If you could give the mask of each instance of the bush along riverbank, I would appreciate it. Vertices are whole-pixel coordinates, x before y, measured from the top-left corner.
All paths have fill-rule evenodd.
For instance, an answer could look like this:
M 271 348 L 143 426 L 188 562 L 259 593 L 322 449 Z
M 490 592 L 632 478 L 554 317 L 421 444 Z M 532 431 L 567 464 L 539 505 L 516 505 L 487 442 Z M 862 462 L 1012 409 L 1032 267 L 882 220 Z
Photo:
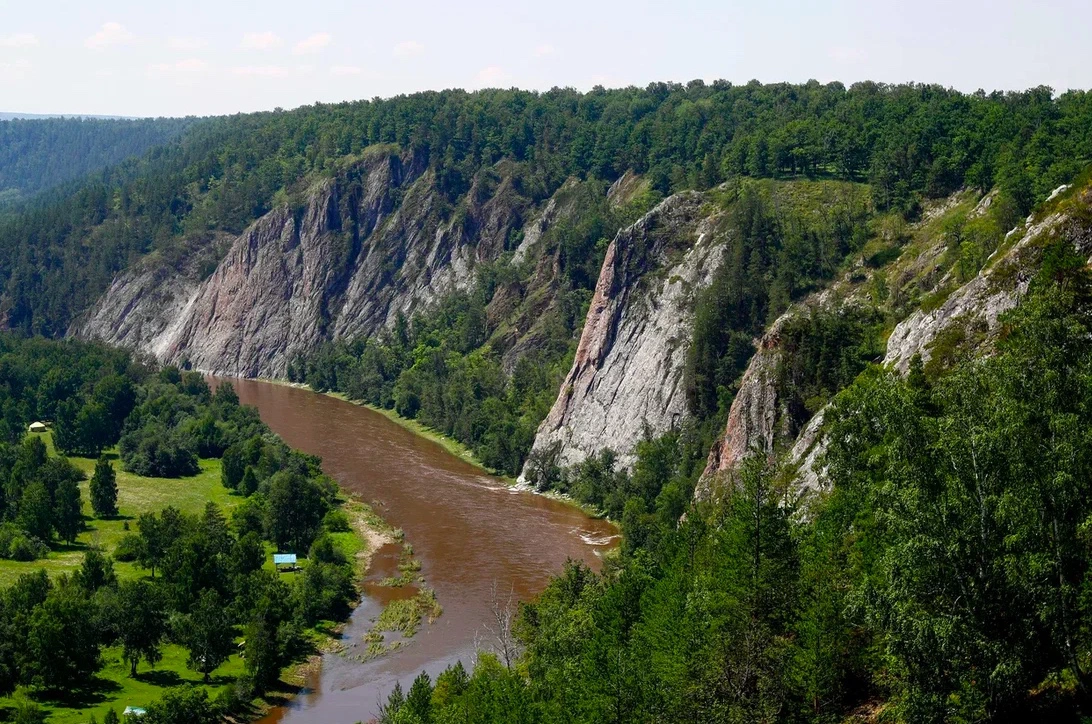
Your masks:
M 342 624 L 356 605 L 371 554 L 396 535 L 365 503 L 345 496 L 322 470 L 318 459 L 290 449 L 262 423 L 255 409 L 240 405 L 230 383 L 211 390 L 199 374 L 148 367 L 117 351 L 93 345 L 0 337 L 0 479 L 8 481 L 0 491 L 0 692 L 0 717 L 23 722 L 117 721 L 127 707 L 147 710 L 142 722 L 199 722 L 251 719 L 294 694 L 323 651 L 335 648 Z M 296 564 L 277 570 L 271 556 L 275 552 L 296 554 Z M 50 432 L 26 435 L 30 422 L 48 420 Z

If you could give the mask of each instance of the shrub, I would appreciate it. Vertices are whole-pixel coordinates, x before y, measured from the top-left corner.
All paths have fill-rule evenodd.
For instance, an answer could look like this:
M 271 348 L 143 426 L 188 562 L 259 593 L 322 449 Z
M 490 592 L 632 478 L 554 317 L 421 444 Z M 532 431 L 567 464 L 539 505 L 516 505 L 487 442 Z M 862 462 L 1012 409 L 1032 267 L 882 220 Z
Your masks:
M 38 539 L 25 535 L 18 535 L 11 542 L 9 553 L 10 558 L 17 561 L 26 562 L 43 558 L 49 553 L 49 547 L 44 543 Z
M 332 509 L 326 515 L 323 520 L 323 526 L 329 532 L 350 532 L 351 528 L 348 516 L 343 510 L 337 509 Z
M 138 559 L 141 550 L 142 544 L 140 536 L 136 534 L 131 533 L 124 536 L 119 542 L 113 554 L 113 558 L 117 561 L 122 562 L 132 562 Z
M 29 534 L 12 523 L 4 523 L 0 528 L 0 558 L 5 558 L 23 562 L 32 561 L 47 556 L 50 547 L 39 539 Z

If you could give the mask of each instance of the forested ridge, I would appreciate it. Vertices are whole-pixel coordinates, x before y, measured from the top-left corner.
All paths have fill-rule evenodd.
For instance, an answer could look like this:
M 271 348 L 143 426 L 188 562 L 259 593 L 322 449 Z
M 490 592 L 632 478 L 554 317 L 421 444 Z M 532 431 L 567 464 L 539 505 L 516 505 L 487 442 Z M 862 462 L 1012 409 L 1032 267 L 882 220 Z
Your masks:
M 90 173 L 107 169 L 175 138 L 196 119 L 138 119 L 49 118 L 0 120 L 0 211 L 45 190 L 65 183 L 79 180 Z
M 195 124 L 177 139 L 88 180 L 74 190 L 0 225 L 1 275 L 7 326 L 55 337 L 101 293 L 116 272 L 154 249 L 168 253 L 182 237 L 200 240 L 213 231 L 237 232 L 318 175 L 332 173 L 341 159 L 378 143 L 392 143 L 424 160 L 435 171 L 439 187 L 454 200 L 467 191 L 476 173 L 504 158 L 527 165 L 523 191 L 535 200 L 545 199 L 571 175 L 613 180 L 629 169 L 645 175 L 659 193 L 710 186 L 741 174 L 760 177 L 806 176 L 868 181 L 878 208 L 914 213 L 923 198 L 943 196 L 962 186 L 1007 186 L 1023 208 L 1075 174 L 1092 155 L 1092 101 L 1084 90 L 1053 96 L 1047 87 L 1020 93 L 965 94 L 930 85 L 839 84 L 772 85 L 693 82 L 686 85 L 657 83 L 642 89 L 531 92 L 508 90 L 430 92 L 392 98 L 219 118 Z

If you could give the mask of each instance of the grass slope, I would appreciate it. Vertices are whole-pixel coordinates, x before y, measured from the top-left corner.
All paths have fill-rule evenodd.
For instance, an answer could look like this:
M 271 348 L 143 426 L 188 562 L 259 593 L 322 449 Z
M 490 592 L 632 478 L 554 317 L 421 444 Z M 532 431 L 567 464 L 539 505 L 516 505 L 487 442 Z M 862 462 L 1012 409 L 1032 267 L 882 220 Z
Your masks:
M 126 534 L 126 524 L 135 532 L 135 523 L 140 514 L 159 511 L 171 505 L 186 513 L 200 513 L 208 500 L 216 503 L 226 514 L 242 500 L 221 485 L 221 460 L 200 460 L 200 472 L 193 477 L 173 479 L 141 477 L 124 471 L 114 454 L 113 464 L 117 473 L 119 515 L 111 519 L 97 519 L 91 510 L 88 487 L 96 460 L 74 457 L 69 460 L 89 478 L 80 484 L 83 505 L 85 529 L 71 546 L 60 545 L 47 558 L 29 562 L 0 560 L 0 587 L 9 587 L 20 575 L 44 568 L 51 577 L 64 573 L 71 573 L 78 567 L 88 546 L 100 546 L 106 553 L 112 553 L 119 540 Z M 119 576 L 125 578 L 143 575 L 132 563 L 116 562 L 114 567 Z M 52 456 L 54 452 L 50 433 L 45 432 L 42 436 Z

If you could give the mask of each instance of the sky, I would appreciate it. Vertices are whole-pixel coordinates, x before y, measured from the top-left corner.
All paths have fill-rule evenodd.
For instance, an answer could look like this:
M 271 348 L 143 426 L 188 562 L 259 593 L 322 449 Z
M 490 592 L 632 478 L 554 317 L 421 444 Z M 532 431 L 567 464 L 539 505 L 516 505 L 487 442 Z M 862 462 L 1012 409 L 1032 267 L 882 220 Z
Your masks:
M 941 83 L 964 91 L 1021 89 L 1046 84 L 1058 91 L 1092 87 L 1092 0 L 914 0 L 830 0 L 824 3 L 781 0 L 548 1 L 534 4 L 483 0 L 376 2 L 372 0 L 189 0 L 183 4 L 157 0 L 0 0 L 0 111 L 138 116 L 212 115 L 398 95 L 427 89 L 505 87 L 545 90 L 552 87 L 643 86 L 653 81 L 728 80 L 735 83 L 821 80 Z

